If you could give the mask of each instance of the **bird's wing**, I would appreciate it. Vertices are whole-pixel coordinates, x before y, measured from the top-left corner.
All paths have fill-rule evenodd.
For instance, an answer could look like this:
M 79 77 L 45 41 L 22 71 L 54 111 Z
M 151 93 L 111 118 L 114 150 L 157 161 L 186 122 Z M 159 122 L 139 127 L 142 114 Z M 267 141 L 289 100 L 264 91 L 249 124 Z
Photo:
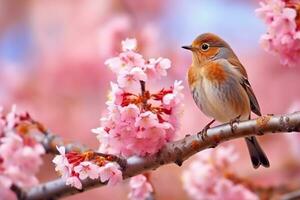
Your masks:
M 248 95 L 250 102 L 251 109 L 256 115 L 261 116 L 261 114 L 260 107 L 255 95 L 249 82 L 247 78 L 243 77 L 241 81 L 241 84 L 245 90 Z
M 261 116 L 261 113 L 259 104 L 254 93 L 250 84 L 248 80 L 246 71 L 242 64 L 240 62 L 237 58 L 231 58 L 233 59 L 228 59 L 231 65 L 235 66 L 235 70 L 236 68 L 240 73 L 242 76 L 242 77 L 240 82 L 242 86 L 245 90 L 249 98 L 250 102 L 250 104 L 252 112 L 259 116 Z
M 237 57 L 230 57 L 232 58 L 227 58 L 227 61 L 237 69 L 243 77 L 248 78 L 247 73 L 245 69 Z

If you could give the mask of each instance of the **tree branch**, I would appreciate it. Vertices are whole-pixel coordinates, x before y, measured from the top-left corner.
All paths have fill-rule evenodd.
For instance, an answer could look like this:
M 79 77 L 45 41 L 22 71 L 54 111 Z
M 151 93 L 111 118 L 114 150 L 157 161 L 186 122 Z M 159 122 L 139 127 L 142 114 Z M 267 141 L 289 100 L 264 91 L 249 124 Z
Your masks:
M 67 152 L 74 151 L 86 151 L 91 149 L 86 146 L 78 143 L 65 143 L 63 139 L 59 136 L 54 134 L 47 130 L 43 130 L 43 135 L 39 134 L 35 135 L 35 137 L 36 141 L 42 144 L 45 149 L 46 153 L 54 154 L 58 154 L 59 153 L 56 147 L 59 146 L 64 146 Z
M 283 196 L 279 199 L 282 200 L 299 200 L 300 198 L 300 190 L 298 190 L 296 191 L 282 195 Z
M 256 135 L 262 135 L 269 132 L 273 133 L 280 132 L 293 132 L 291 131 L 299 132 L 300 128 L 300 112 L 290 114 L 275 116 L 270 115 L 262 116 L 256 119 L 234 123 L 233 125 L 225 124 L 208 129 L 206 133 L 202 133 L 200 132 L 194 135 L 186 135 L 185 138 L 177 141 L 171 142 L 166 145 L 157 154 L 141 158 L 142 157 L 131 157 L 127 159 L 126 164 L 123 170 L 123 178 L 125 179 L 145 172 L 145 171 L 157 169 L 159 166 L 171 163 L 175 163 L 180 166 L 187 159 L 196 153 L 205 149 L 216 147 L 219 144 L 226 141 L 247 136 Z M 66 185 L 64 180 L 58 179 L 37 186 L 32 188 L 28 191 L 23 199 L 30 200 L 54 198 L 67 196 L 105 185 L 98 180 L 93 180 L 87 179 L 83 181 L 83 190 L 78 190 Z
M 61 137 L 56 135 L 55 135 L 49 131 L 45 131 L 43 133 L 45 134 L 41 135 L 36 135 L 35 140 L 36 138 L 36 141 L 42 144 L 46 151 L 46 153 L 55 154 L 59 154 L 58 149 L 57 151 L 57 146 L 64 146 L 67 152 L 73 151 L 78 152 L 92 151 L 99 156 L 106 158 L 108 160 L 117 162 L 122 168 L 124 168 L 126 164 L 126 159 L 111 154 L 107 154 L 96 152 L 93 150 L 84 145 L 77 143 L 65 143 Z

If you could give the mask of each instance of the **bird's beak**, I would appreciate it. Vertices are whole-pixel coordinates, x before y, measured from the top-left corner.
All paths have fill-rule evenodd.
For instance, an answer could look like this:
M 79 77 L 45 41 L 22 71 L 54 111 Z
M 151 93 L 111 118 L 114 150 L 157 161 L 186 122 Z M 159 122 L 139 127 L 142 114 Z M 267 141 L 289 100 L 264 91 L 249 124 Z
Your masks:
M 193 51 L 195 49 L 190 45 L 188 46 L 182 46 L 182 48 Z

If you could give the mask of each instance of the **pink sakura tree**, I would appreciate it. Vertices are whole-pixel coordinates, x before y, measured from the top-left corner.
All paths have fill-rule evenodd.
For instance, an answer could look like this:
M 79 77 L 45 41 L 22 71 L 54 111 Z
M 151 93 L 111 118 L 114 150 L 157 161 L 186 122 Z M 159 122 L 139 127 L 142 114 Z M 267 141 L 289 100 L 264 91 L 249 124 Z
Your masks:
M 179 136 L 180 124 L 180 117 L 183 111 L 183 105 L 184 99 L 182 81 L 176 81 L 170 86 L 165 86 L 161 88 L 154 87 L 154 83 L 167 76 L 168 70 L 171 66 L 171 61 L 163 57 L 146 59 L 138 51 L 137 39 L 128 39 L 122 41 L 122 52 L 117 56 L 109 59 L 104 62 L 116 76 L 116 82 L 110 82 L 111 89 L 106 103 L 107 109 L 102 117 L 100 126 L 91 130 L 99 142 L 99 147 L 96 151 L 85 146 L 65 143 L 63 139 L 51 133 L 40 122 L 36 121 L 27 113 L 17 113 L 14 105 L 9 113 L 1 110 L 0 127 L 0 199 L 51 199 L 55 197 L 66 196 L 84 191 L 94 187 L 103 185 L 114 186 L 121 183 L 125 179 L 130 178 L 129 185 L 131 190 L 127 197 L 132 200 L 155 199 L 155 189 L 151 182 L 151 175 L 148 171 L 170 163 L 175 163 L 180 166 L 184 161 L 197 152 L 201 151 L 185 170 L 182 175 L 183 187 L 191 199 L 212 199 L 216 200 L 227 199 L 251 200 L 277 198 L 281 197 L 285 193 L 284 199 L 297 198 L 299 194 L 287 193 L 293 189 L 284 189 L 280 186 L 264 187 L 237 174 L 232 167 L 239 157 L 233 146 L 229 145 L 207 150 L 227 140 L 253 135 L 261 135 L 268 132 L 296 132 L 300 130 L 300 112 L 276 116 L 268 115 L 252 120 L 236 123 L 234 125 L 224 124 L 193 135 L 187 135 L 182 139 L 174 141 Z M 281 62 L 285 65 L 293 65 L 299 63 L 300 45 L 299 18 L 300 2 L 291 0 L 265 0 L 256 12 L 265 22 L 268 26 L 267 33 L 261 37 L 262 46 L 269 52 L 279 55 Z M 56 155 L 52 161 L 55 169 L 61 177 L 56 180 L 40 184 L 37 178 L 37 173 L 43 161 L 42 156 L 47 153 Z M 292 150 L 295 154 L 299 153 L 299 136 L 286 135 L 286 139 L 292 141 Z M 299 105 L 295 104 L 291 111 L 298 109 Z
M 134 39 L 127 39 L 122 42 L 122 52 L 116 57 L 108 59 L 105 63 L 117 76 L 117 83 L 111 83 L 111 91 L 108 96 L 107 111 L 101 119 L 101 126 L 91 130 L 95 133 L 100 145 L 97 151 L 85 147 L 72 144 L 64 144 L 62 139 L 52 134 L 38 122 L 32 119 L 28 113 L 20 114 L 16 113 L 15 107 L 7 114 L 1 114 L 0 167 L 1 172 L 0 181 L 1 199 L 32 199 L 51 198 L 55 196 L 64 196 L 76 193 L 95 186 L 105 184 L 112 186 L 120 183 L 123 179 L 132 177 L 129 183 L 131 190 L 127 197 L 133 200 L 154 199 L 154 188 L 151 183 L 149 174 L 145 174 L 147 170 L 166 164 L 174 162 L 179 165 L 190 156 L 204 149 L 216 146 L 219 143 L 229 139 L 267 132 L 296 131 L 300 129 L 300 112 L 284 116 L 264 116 L 260 118 L 235 124 L 233 129 L 231 125 L 224 125 L 210 129 L 205 133 L 200 132 L 195 135 L 187 135 L 183 140 L 173 141 L 179 129 L 179 122 L 183 107 L 183 87 L 180 81 L 175 81 L 172 86 L 160 89 L 151 89 L 151 83 L 158 80 L 167 75 L 167 71 L 171 66 L 170 60 L 163 58 L 152 58 L 147 60 L 140 54 L 136 52 L 138 42 Z M 251 200 L 259 199 L 261 195 L 273 196 L 277 193 L 268 194 L 269 188 L 261 188 L 235 174 L 230 166 L 239 158 L 232 146 L 223 146 L 213 150 L 206 150 L 199 155 L 183 173 L 183 180 L 184 188 L 192 199 L 240 199 Z M 38 185 L 36 174 L 42 162 L 41 156 L 46 153 L 59 153 L 54 158 L 55 170 L 60 173 L 61 179 Z

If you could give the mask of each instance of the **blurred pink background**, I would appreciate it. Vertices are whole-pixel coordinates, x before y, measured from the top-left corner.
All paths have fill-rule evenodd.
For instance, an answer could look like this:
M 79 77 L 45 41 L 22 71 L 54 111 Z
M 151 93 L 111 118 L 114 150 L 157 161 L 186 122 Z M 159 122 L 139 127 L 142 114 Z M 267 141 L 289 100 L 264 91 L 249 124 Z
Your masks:
M 168 78 L 159 83 L 160 87 L 167 86 L 175 80 L 184 80 L 185 90 L 185 112 L 182 119 L 181 137 L 198 132 L 209 120 L 198 110 L 189 93 L 186 81 L 186 72 L 192 56 L 180 47 L 189 44 L 199 34 L 206 32 L 214 32 L 229 42 L 248 71 L 249 78 L 264 114 L 277 114 L 292 111 L 290 107 L 296 102 L 300 102 L 300 67 L 289 68 L 280 66 L 278 59 L 264 52 L 259 45 L 259 37 L 265 30 L 263 23 L 255 16 L 254 9 L 258 7 L 258 1 L 212 0 L 192 0 L 188 1 L 172 0 L 158 1 L 136 0 L 88 0 L 84 1 L 74 0 L 46 0 L 10 1 L 0 0 L 0 104 L 9 109 L 12 104 L 16 104 L 19 110 L 28 110 L 34 118 L 44 123 L 50 130 L 64 137 L 68 141 L 78 141 L 97 149 L 97 140 L 89 130 L 98 126 L 101 115 L 105 109 L 105 103 L 110 81 L 115 79 L 111 71 L 102 64 L 108 58 L 116 55 L 120 49 L 120 42 L 127 37 L 137 37 L 141 53 L 149 58 L 161 56 L 171 59 L 172 65 Z M 235 169 L 240 176 L 251 178 L 259 184 L 274 185 L 290 182 L 300 183 L 297 158 L 289 147 L 289 142 L 284 135 L 279 134 L 259 137 L 271 163 L 271 168 L 253 170 L 248 157 L 246 147 L 243 140 L 230 141 L 239 149 L 241 157 Z M 189 199 L 182 188 L 181 171 L 193 159 L 189 159 L 181 168 L 175 165 L 164 166 L 153 172 L 151 178 L 158 199 Z M 129 189 L 126 182 L 116 187 L 104 187 L 66 198 L 67 199 L 87 199 L 92 196 L 98 199 L 126 199 Z M 51 162 L 52 157 L 47 155 L 46 161 L 39 175 L 41 182 L 57 178 Z

